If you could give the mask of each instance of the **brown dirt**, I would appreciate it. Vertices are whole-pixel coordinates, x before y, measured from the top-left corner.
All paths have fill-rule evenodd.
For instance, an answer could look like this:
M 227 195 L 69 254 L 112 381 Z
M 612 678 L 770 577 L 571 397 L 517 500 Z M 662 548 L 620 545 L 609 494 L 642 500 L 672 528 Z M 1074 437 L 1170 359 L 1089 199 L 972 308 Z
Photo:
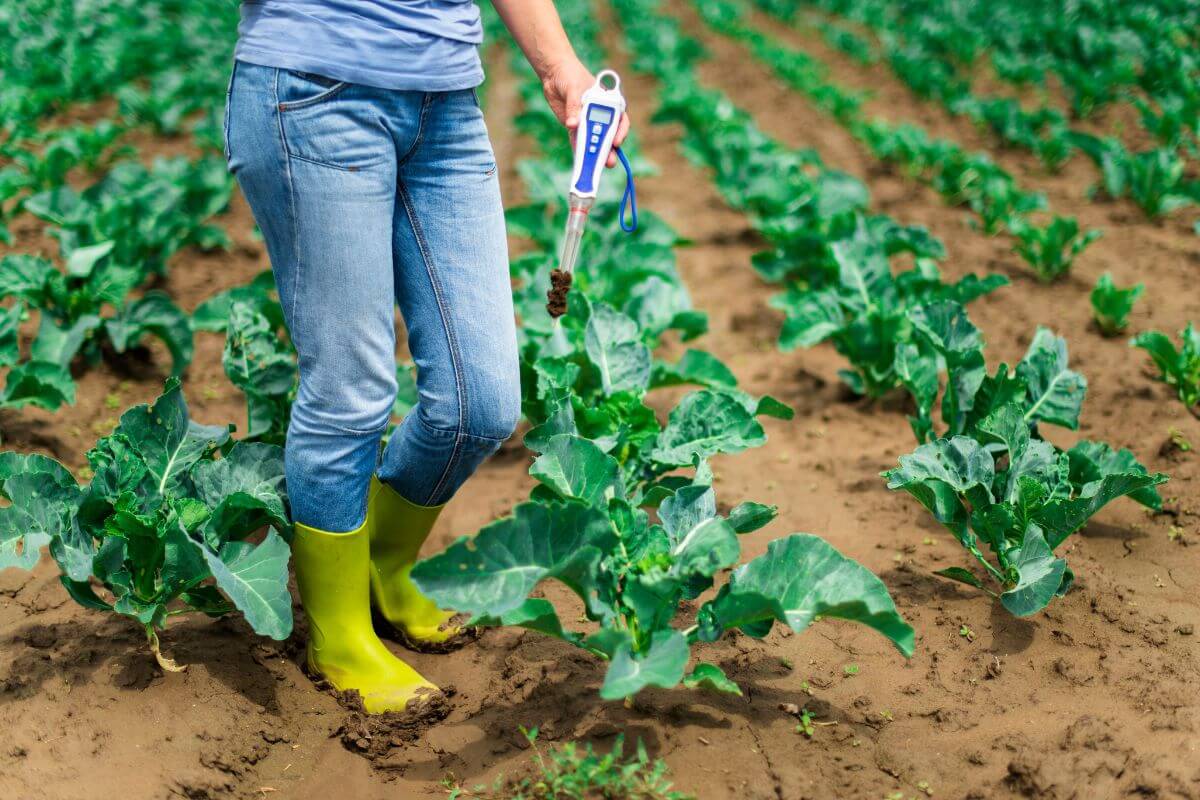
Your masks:
M 547 293 L 547 313 L 553 318 L 561 317 L 567 312 L 568 306 L 567 297 L 572 285 L 573 279 L 572 273 L 557 269 L 553 269 L 550 274 L 551 286 Z
M 749 557 L 790 531 L 814 531 L 882 576 L 917 633 L 917 654 L 906 663 L 876 635 L 847 623 L 821 622 L 801 637 L 778 631 L 762 642 L 738 636 L 703 650 L 745 688 L 744 698 L 716 697 L 683 690 L 643 692 L 630 707 L 597 699 L 602 667 L 580 651 L 529 632 L 491 630 L 453 655 L 405 654 L 425 675 L 456 691 L 441 721 L 416 730 L 409 720 L 367 720 L 313 684 L 300 667 L 304 618 L 289 643 L 257 640 L 239 620 L 187 619 L 171 625 L 163 647 L 189 670 L 167 675 L 157 669 L 134 625 L 75 607 L 47 568 L 0 575 L 0 798 L 263 798 L 442 796 L 440 781 L 449 772 L 469 785 L 523 769 L 529 757 L 517 725 L 540 725 L 543 740 L 587 739 L 604 748 L 622 731 L 668 761 L 680 787 L 704 798 L 881 798 L 892 794 L 960 798 L 1200 797 L 1196 626 L 1200 619 L 1200 518 L 1197 457 L 1161 446 L 1173 426 L 1200 444 L 1200 424 L 1147 375 L 1140 354 L 1090 331 L 1087 293 L 1098 274 L 1110 268 L 1120 284 L 1144 279 L 1148 293 L 1133 316 L 1133 329 L 1177 329 L 1200 314 L 1194 283 L 1196 240 L 1177 219 L 1153 225 L 1128 206 L 1082 203 L 1082 175 L 1045 181 L 1054 207 L 1107 230 L 1064 283 L 1046 289 L 1028 277 L 1003 240 L 983 237 L 931 192 L 876 166 L 840 128 L 774 79 L 741 49 L 706 33 L 679 3 L 672 5 L 717 56 L 700 74 L 753 112 L 764 129 L 790 145 L 815 147 L 826 161 L 867 181 L 878 209 L 928 227 L 948 245 L 947 274 L 1002 270 L 1015 284 L 972 306 L 994 360 L 1019 358 L 1037 323 L 1049 324 L 1069 337 L 1074 363 L 1091 381 L 1082 434 L 1132 448 L 1150 467 L 1171 473 L 1172 513 L 1150 518 L 1129 502 L 1117 503 L 1065 548 L 1078 578 L 1074 590 L 1032 620 L 1013 620 L 985 596 L 938 579 L 930 571 L 963 562 L 963 552 L 911 499 L 887 492 L 877 474 L 913 445 L 900 412 L 846 401 L 835 374 L 842 361 L 829 347 L 781 355 L 774 346 L 779 321 L 748 261 L 760 244 L 742 216 L 726 208 L 708 179 L 678 155 L 676 128 L 645 125 L 656 104 L 654 85 L 616 58 L 645 152 L 662 170 L 639 180 L 640 199 L 695 243 L 679 251 L 679 264 L 697 306 L 710 312 L 712 332 L 701 343 L 727 362 L 750 392 L 771 392 L 797 407 L 794 422 L 769 421 L 769 445 L 715 463 L 719 496 L 779 504 L 780 519 L 741 540 Z M 104 397 L 117 390 L 120 408 L 155 396 L 167 358 L 155 350 L 145 372 L 124 377 L 102 367 L 83 377 L 79 406 L 54 415 L 23 413 L 0 417 L 6 446 L 51 453 L 73 465 L 114 415 Z M 507 510 L 529 490 L 525 451 L 511 445 L 487 465 L 443 514 L 430 544 L 439 547 Z M 166 287 L 185 308 L 267 266 L 240 200 L 226 218 L 236 245 L 231 253 L 178 255 Z M 196 417 L 207 422 L 243 419 L 242 400 L 220 373 L 221 337 L 201 334 L 187 385 Z M 495 62 L 487 101 L 508 201 L 519 197 L 512 165 L 525 146 L 512 138 L 513 82 Z M 967 145 L 974 131 L 926 107 L 905 100 L 898 110 Z M 882 113 L 903 94 L 885 71 L 872 71 Z M 811 740 L 797 733 L 793 708 L 806 706 L 821 723 Z

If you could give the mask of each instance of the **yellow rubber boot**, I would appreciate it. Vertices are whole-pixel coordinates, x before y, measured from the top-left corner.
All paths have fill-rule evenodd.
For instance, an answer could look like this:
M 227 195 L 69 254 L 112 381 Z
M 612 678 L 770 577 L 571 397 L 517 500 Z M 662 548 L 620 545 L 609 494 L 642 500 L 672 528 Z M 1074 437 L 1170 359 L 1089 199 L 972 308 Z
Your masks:
M 373 477 L 370 488 L 367 517 L 367 523 L 370 533 L 370 582 L 372 599 L 378 612 L 414 649 L 437 651 L 462 632 L 460 628 L 446 625 L 454 613 L 441 610 L 435 603 L 421 593 L 409 576 L 421 547 L 427 538 L 443 506 L 419 506 L 407 500 L 390 487 Z
M 302 603 L 309 621 L 307 659 L 310 670 L 322 676 L 339 690 L 356 689 L 368 713 L 403 711 L 411 702 L 438 694 L 437 687 L 388 650 L 373 629 L 370 611 L 369 568 L 369 536 L 366 522 L 357 529 L 347 533 L 329 533 L 300 524 L 296 525 L 292 548 L 294 567 Z

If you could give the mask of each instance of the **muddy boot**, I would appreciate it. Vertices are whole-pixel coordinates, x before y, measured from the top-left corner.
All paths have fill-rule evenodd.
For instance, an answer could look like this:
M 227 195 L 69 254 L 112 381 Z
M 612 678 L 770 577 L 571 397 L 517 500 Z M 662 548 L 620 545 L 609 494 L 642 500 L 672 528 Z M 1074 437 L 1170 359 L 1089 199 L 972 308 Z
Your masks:
M 338 690 L 357 690 L 368 713 L 379 713 L 404 710 L 411 703 L 438 696 L 438 689 L 415 670 L 390 652 L 376 634 L 371 622 L 369 579 L 369 534 L 365 523 L 349 533 L 329 533 L 300 524 L 296 525 L 292 548 L 295 572 L 302 603 L 309 621 L 307 661 L 310 670 L 326 679 Z
M 419 506 L 407 500 L 390 487 L 373 477 L 369 496 L 367 522 L 370 533 L 370 584 L 372 601 L 380 617 L 392 627 L 400 641 L 415 650 L 423 652 L 447 652 L 465 641 L 462 629 L 447 624 L 454 613 L 444 611 L 420 592 L 409 576 L 421 547 L 428 536 L 443 506 Z

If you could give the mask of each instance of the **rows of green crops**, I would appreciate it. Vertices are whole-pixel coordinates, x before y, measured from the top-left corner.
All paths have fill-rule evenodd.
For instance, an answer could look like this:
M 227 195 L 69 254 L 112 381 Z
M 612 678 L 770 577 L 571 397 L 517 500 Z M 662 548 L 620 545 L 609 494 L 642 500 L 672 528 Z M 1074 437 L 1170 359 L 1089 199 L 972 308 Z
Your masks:
M 413 576 L 431 597 L 488 625 L 520 625 L 559 637 L 611 662 L 601 695 L 624 698 L 649 685 L 686 684 L 738 692 L 717 666 L 701 662 L 685 675 L 692 645 L 715 640 L 731 628 L 764 637 L 776 620 L 800 631 L 819 615 L 853 619 L 881 631 L 909 654 L 914 639 L 878 578 L 813 535 L 796 534 L 774 541 L 766 554 L 745 564 L 687 621 L 678 620 L 682 601 L 698 599 L 714 586 L 714 576 L 739 561 L 738 535 L 760 528 L 774 518 L 776 509 L 747 500 L 719 514 L 708 458 L 761 445 L 766 438 L 757 416 L 790 417 L 790 409 L 770 397 L 755 398 L 737 389 L 733 373 L 713 355 L 693 348 L 673 363 L 652 354 L 666 334 L 692 340 L 706 330 L 706 315 L 692 308 L 673 261 L 677 235 L 652 214 L 642 214 L 642 232 L 630 239 L 611 224 L 588 231 L 585 248 L 592 256 L 579 272 L 567 315 L 552 323 L 542 305 L 565 213 L 562 190 L 569 167 L 561 129 L 542 104 L 537 79 L 525 72 L 520 86 L 527 105 L 517 122 L 545 155 L 519 165 L 529 204 L 509 210 L 510 228 L 529 237 L 529 250 L 512 262 L 520 329 L 523 400 L 537 489 L 509 515 L 417 567 Z M 0 492 L 13 503 L 0 511 L 3 564 L 30 568 L 47 545 L 70 594 L 83 605 L 131 616 L 142 625 L 153 647 L 170 617 L 190 610 L 218 616 L 239 608 L 257 632 L 279 638 L 290 632 L 286 539 L 288 529 L 279 440 L 295 383 L 294 357 L 281 331 L 279 310 L 269 280 L 262 278 L 209 300 L 195 314 L 199 327 L 227 331 L 225 369 L 248 396 L 250 435 L 234 441 L 231 426 L 204 426 L 189 419 L 181 388 L 173 379 L 154 405 L 136 407 L 87 455 L 94 478 L 84 487 L 64 467 L 46 457 L 7 453 L 0 460 Z M 552 577 L 580 596 L 593 626 L 588 634 L 566 630 L 548 600 L 528 597 L 538 582 Z M 701 387 L 679 399 L 662 423 L 646 403 L 648 392 L 683 383 Z M 562 3 L 564 20 L 576 31 L 593 24 L 584 2 Z M 616 205 L 602 201 L 592 218 L 613 220 Z M 246 538 L 266 525 L 273 530 L 258 544 Z
M 942 248 L 921 229 L 904 228 L 888 218 L 866 216 L 870 194 L 852 177 L 827 171 L 814 153 L 796 154 L 765 136 L 729 99 L 696 83 L 694 61 L 703 55 L 702 47 L 659 10 L 657 0 L 613 0 L 625 25 L 635 68 L 651 71 L 662 84 L 662 103 L 655 120 L 684 123 L 684 155 L 708 167 L 727 202 L 747 213 L 774 249 L 754 258 L 760 274 L 787 287 L 773 302 L 787 314 L 779 343 L 786 348 L 830 340 L 853 367 L 842 374 L 853 390 L 876 398 L 900 386 L 911 395 L 916 412 L 909 420 L 919 446 L 885 476 L 891 489 L 907 491 L 929 509 L 975 559 L 977 571 L 955 566 L 938 574 L 990 592 L 1014 615 L 1034 614 L 1071 587 L 1074 575 L 1054 550 L 1108 502 L 1125 495 L 1155 510 L 1162 505 L 1156 488 L 1167 476 L 1149 473 L 1129 451 L 1086 440 L 1065 451 L 1041 436 L 1046 425 L 1077 429 L 1087 380 L 1068 366 L 1066 341 L 1039 328 L 1024 358 L 1013 369 L 1004 363 L 987 369 L 982 335 L 966 314 L 965 303 L 1007 281 L 969 277 L 953 285 L 941 282 L 935 264 Z M 915 257 L 916 267 L 894 275 L 888 258 L 903 252 Z M 715 3 L 708 6 L 729 26 L 739 24 Z M 933 413 L 940 397 L 940 426 Z
M 0 367 L 10 367 L 0 397 L 0 408 L 40 407 L 52 411 L 75 400 L 74 370 L 95 365 L 103 358 L 121 359 L 151 336 L 160 339 L 171 353 L 173 374 L 180 374 L 191 363 L 193 322 L 166 294 L 143 288 L 166 273 L 169 258 L 189 244 L 204 249 L 227 246 L 227 237 L 208 220 L 227 206 L 233 187 L 220 156 L 222 91 L 232 46 L 232 19 L 226 15 L 201 15 L 188 3 L 137 3 L 126 0 L 103 0 L 85 14 L 65 0 L 43 0 L 0 11 L 0 62 L 6 76 L 0 95 L 0 164 L 0 241 L 9 239 L 6 222 L 20 214 L 37 219 L 58 243 L 58 259 L 16 253 L 0 259 Z M 150 127 L 166 135 L 187 132 L 205 155 L 198 158 L 158 159 L 148 166 L 121 139 L 132 127 Z M 46 116 L 67 110 L 75 103 L 116 96 L 117 115 L 89 123 L 46 125 Z M 93 175 L 92 184 L 78 191 L 67 180 L 74 175 Z M 37 319 L 34 335 L 23 342 L 22 323 Z M 46 59 L 45 52 L 61 53 L 60 59 Z
M 1200 55 L 1188 20 L 1195 19 L 1197 9 L 1158 3 L 1087 3 L 1069 10 L 1057 4 L 991 3 L 956 12 L 945 2 L 882 3 L 871 0 L 822 0 L 807 4 L 860 22 L 874 32 L 882 58 L 917 95 L 935 100 L 952 113 L 991 130 L 1003 144 L 1032 152 L 1053 171 L 1079 151 L 1094 161 L 1102 176 L 1097 192 L 1114 199 L 1127 197 L 1151 217 L 1160 217 L 1179 208 L 1200 203 L 1200 182 L 1188 174 L 1187 163 L 1200 155 L 1200 90 Z M 1074 116 L 1085 117 L 1105 105 L 1128 104 L 1136 107 L 1142 127 L 1156 143 L 1144 150 L 1131 150 L 1118 137 L 1087 134 L 1045 99 L 1031 110 L 1010 95 L 975 92 L 972 78 L 984 56 L 990 56 L 998 74 L 1010 83 L 1045 85 L 1050 74 L 1067 88 Z M 875 54 L 869 41 L 844 28 L 834 45 L 854 55 Z M 758 6 L 784 19 L 794 19 L 805 4 L 755 0 Z
M 0 65 L 42 75 L 29 39 L 62 49 L 70 68 L 33 91 L 6 86 L 0 104 L 8 111 L 0 210 L 41 220 L 59 244 L 58 259 L 12 254 L 0 261 L 0 368 L 8 369 L 0 407 L 55 409 L 74 400 L 73 370 L 120 357 L 152 336 L 165 342 L 177 377 L 191 361 L 193 330 L 225 332 L 225 373 L 247 398 L 248 431 L 191 421 L 180 380 L 172 376 L 156 403 L 135 407 L 88 453 L 87 482 L 46 456 L 0 452 L 0 567 L 32 568 L 47 546 L 69 594 L 82 605 L 135 618 L 154 650 L 170 618 L 190 611 L 219 616 L 239 610 L 257 633 L 283 639 L 293 628 L 287 583 L 290 527 L 280 448 L 297 385 L 296 362 L 269 272 L 207 300 L 189 317 L 167 295 L 146 288 L 182 247 L 227 244 L 211 217 L 226 206 L 232 188 L 217 150 L 220 106 L 233 33 L 229 19 L 182 3 L 159 3 L 134 31 L 138 3 L 104 0 L 86 25 L 63 0 L 39 0 L 36 8 L 68 31 L 37 31 L 26 11 L 0 11 Z M 765 444 L 762 418 L 790 419 L 792 410 L 774 398 L 749 396 L 724 362 L 693 346 L 672 362 L 658 354 L 665 342 L 693 342 L 707 331 L 707 316 L 693 305 L 675 262 L 681 236 L 646 210 L 635 237 L 620 232 L 612 199 L 597 202 L 567 312 L 553 321 L 543 307 L 564 221 L 569 153 L 561 126 L 542 102 L 540 82 L 513 51 L 522 108 L 514 122 L 539 153 L 517 166 L 527 204 L 507 209 L 509 229 L 527 242 L 511 265 L 519 330 L 523 416 L 535 490 L 510 513 L 415 567 L 412 577 L 440 605 L 470 614 L 477 625 L 520 626 L 562 639 L 608 663 L 602 697 L 629 697 L 649 685 L 740 690 L 716 665 L 693 659 L 693 649 L 734 629 L 761 638 L 778 622 L 800 632 L 818 617 L 841 617 L 873 627 L 908 655 L 914 638 L 879 579 L 811 533 L 771 541 L 766 553 L 741 565 L 740 535 L 765 527 L 778 511 L 749 499 L 719 507 L 709 460 Z M 778 344 L 785 350 L 831 342 L 848 363 L 841 375 L 852 391 L 875 399 L 900 390 L 912 397 L 915 449 L 885 476 L 890 488 L 913 494 L 975 559 L 939 574 L 989 592 L 1014 615 L 1033 614 L 1070 589 L 1074 575 L 1055 550 L 1110 501 L 1124 496 L 1157 510 L 1165 475 L 1149 473 L 1131 452 L 1085 440 L 1064 451 L 1042 436 L 1046 425 L 1076 430 L 1088 382 L 1068 365 L 1066 340 L 1039 328 L 1020 363 L 987 365 L 983 340 L 965 306 L 1008 283 L 1001 275 L 943 280 L 944 245 L 925 230 L 873 212 L 863 183 L 767 136 L 729 98 L 697 81 L 696 64 L 706 53 L 652 0 L 613 0 L 635 69 L 653 75 L 663 88 L 655 121 L 683 123 L 682 151 L 769 243 L 752 266 L 782 291 L 770 301 L 786 315 Z M 714 0 L 699 5 L 705 22 L 734 38 L 858 136 L 879 158 L 902 164 L 953 202 L 973 209 L 984 233 L 1006 230 L 1021 255 L 1044 277 L 1059 276 L 1094 238 L 1068 218 L 1032 223 L 1046 202 L 985 156 L 864 115 L 863 96 L 838 87 L 822 64 L 747 23 L 741 0 Z M 1190 327 L 1180 348 L 1153 331 L 1138 338 L 1186 404 L 1200 403 L 1200 338 Z M 189 133 L 206 155 L 144 165 L 120 143 L 131 126 Z M 563 0 L 558 7 L 586 63 L 605 63 L 589 0 Z M 117 97 L 117 119 L 45 128 L 41 121 L 79 101 Z M 584 604 L 586 631 L 565 624 L 550 599 L 530 596 L 545 580 L 556 580 Z M 1107 284 L 1092 297 L 1099 316 L 1116 333 L 1137 294 Z M 415 403 L 414 368 L 401 364 L 397 417 Z M 178 43 L 194 61 L 147 53 L 149 36 Z M 691 386 L 663 416 L 650 403 L 660 389 Z M 843 27 L 829 35 L 867 60 L 874 52 Z M 70 188 L 67 176 L 82 169 L 104 173 L 83 192 Z M 489 38 L 504 36 L 489 9 Z M 654 169 L 630 147 L 638 171 Z M 849 0 L 823 10 L 847 14 Z

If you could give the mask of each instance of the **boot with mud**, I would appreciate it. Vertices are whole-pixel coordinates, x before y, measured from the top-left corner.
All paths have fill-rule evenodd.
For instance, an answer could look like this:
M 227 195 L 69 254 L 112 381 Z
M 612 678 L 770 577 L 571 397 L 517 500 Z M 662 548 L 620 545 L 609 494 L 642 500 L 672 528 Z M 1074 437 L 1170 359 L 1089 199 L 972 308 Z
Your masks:
M 440 696 L 439 689 L 410 666 L 392 654 L 378 637 L 372 625 L 370 606 L 369 568 L 370 550 L 368 529 L 365 523 L 349 533 L 329 533 L 301 524 L 296 525 L 292 547 L 294 567 L 302 603 L 309 621 L 307 665 L 311 672 L 325 679 L 339 691 L 356 690 L 361 697 L 364 709 L 371 714 L 403 711 L 407 708 L 417 708 Z
M 444 506 L 421 506 L 410 502 L 389 486 L 373 476 L 369 493 L 367 524 L 370 534 L 370 584 L 372 601 L 379 618 L 399 642 L 420 653 L 443 653 L 458 649 L 473 638 L 473 631 L 449 623 L 454 612 L 444 611 L 421 593 L 409 576 L 421 548 Z

